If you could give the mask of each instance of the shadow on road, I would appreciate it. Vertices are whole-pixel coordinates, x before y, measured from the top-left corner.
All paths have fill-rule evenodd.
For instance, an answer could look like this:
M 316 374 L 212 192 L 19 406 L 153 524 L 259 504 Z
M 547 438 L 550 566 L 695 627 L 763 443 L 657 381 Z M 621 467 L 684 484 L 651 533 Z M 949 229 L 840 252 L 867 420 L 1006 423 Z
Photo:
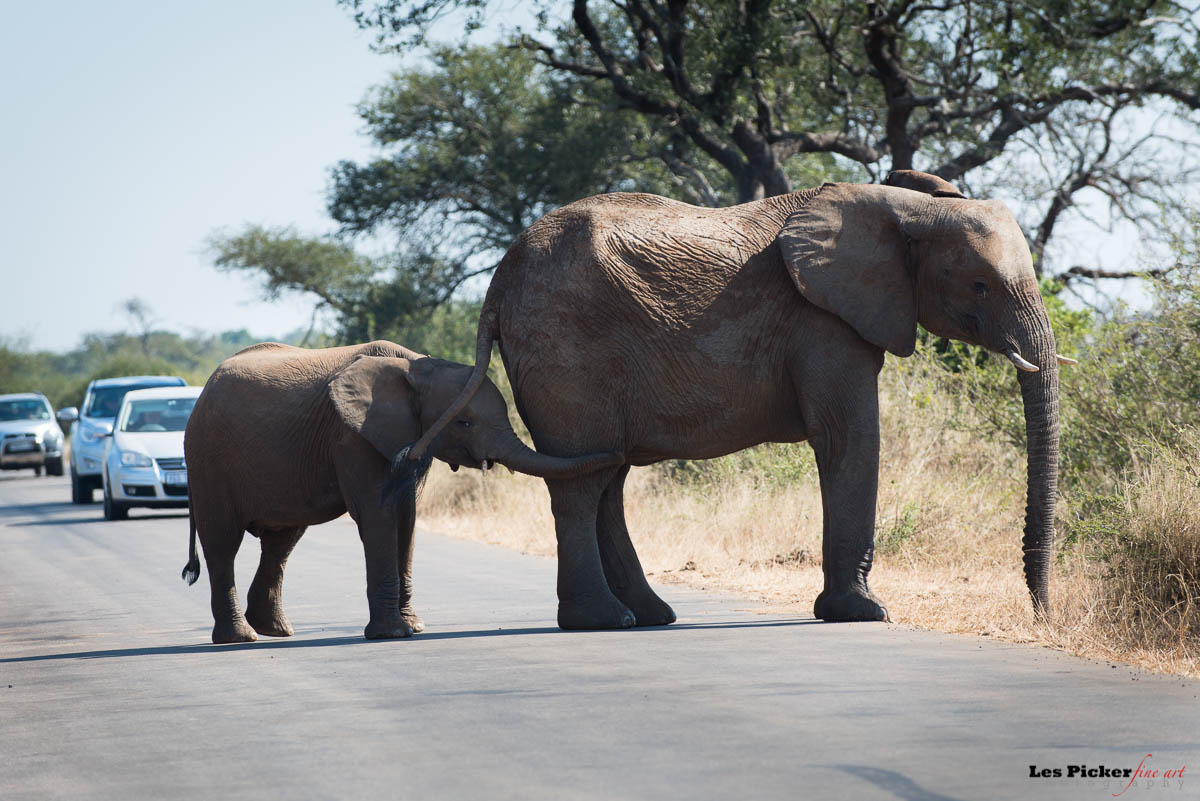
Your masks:
M 957 798 L 940 794 L 925 788 L 903 774 L 895 771 L 860 765 L 836 765 L 837 769 L 870 783 L 904 801 L 962 801 Z
M 68 501 L 58 502 L 20 503 L 16 504 L 0 506 L 0 517 L 9 517 L 18 515 L 37 514 L 44 514 L 55 511 L 63 511 L 78 507 Z M 56 525 L 64 521 L 53 521 Z M 98 512 L 100 507 L 96 506 Z
M 104 521 L 102 509 L 98 505 L 93 507 L 93 511 L 84 517 L 59 517 L 6 523 L 5 525 L 12 528 L 25 527 L 61 526 Z M 0 516 L 14 516 L 18 513 L 25 514 L 43 514 L 56 508 L 75 509 L 74 505 L 68 504 L 35 504 L 6 508 L 0 512 Z M 188 516 L 186 509 L 176 513 L 133 514 L 125 522 L 169 520 L 179 520 L 186 521 Z
M 615 631 L 571 632 L 560 630 L 557 626 L 485 629 L 458 631 L 427 631 L 405 640 L 367 640 L 358 634 L 334 637 L 286 639 L 264 639 L 256 642 L 217 645 L 208 643 L 58 653 L 6 658 L 0 658 L 0 664 L 7 664 L 78 659 L 85 660 L 154 656 L 199 654 L 256 649 L 320 648 L 338 646 L 368 646 L 399 642 L 417 643 L 431 641 L 503 636 L 523 636 L 545 634 L 558 634 L 564 636 L 627 634 L 642 632 L 681 632 L 743 628 L 761 628 L 808 625 L 821 622 L 813 619 L 790 619 L 761 621 L 737 621 L 706 623 L 678 623 L 667 626 Z

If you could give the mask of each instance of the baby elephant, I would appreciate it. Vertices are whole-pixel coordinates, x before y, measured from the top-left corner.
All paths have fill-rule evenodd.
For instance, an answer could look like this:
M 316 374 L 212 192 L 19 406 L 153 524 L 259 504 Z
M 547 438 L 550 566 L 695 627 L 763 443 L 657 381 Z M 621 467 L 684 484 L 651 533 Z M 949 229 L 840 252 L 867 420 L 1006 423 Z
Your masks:
M 411 606 L 411 572 L 416 491 L 434 455 L 452 465 L 486 469 L 496 463 L 544 478 L 567 478 L 622 462 L 619 455 L 605 454 L 565 459 L 538 454 L 525 446 L 510 428 L 505 400 L 488 380 L 465 409 L 454 418 L 423 460 L 409 460 L 407 447 L 440 417 L 467 382 L 471 367 L 418 354 L 390 342 L 378 341 L 363 345 L 309 351 L 272 342 L 253 346 L 224 361 L 209 379 L 194 408 L 184 436 L 190 500 L 190 558 L 183 575 L 190 585 L 200 576 L 195 540 L 198 533 L 209 572 L 215 643 L 255 641 L 258 635 L 289 636 L 294 632 L 281 607 L 281 588 L 286 560 L 307 526 L 330 521 L 348 511 L 358 527 L 365 554 L 370 619 L 363 633 L 369 639 L 406 637 L 424 628 Z M 261 557 L 242 615 L 234 582 L 234 560 L 246 530 L 261 540 Z

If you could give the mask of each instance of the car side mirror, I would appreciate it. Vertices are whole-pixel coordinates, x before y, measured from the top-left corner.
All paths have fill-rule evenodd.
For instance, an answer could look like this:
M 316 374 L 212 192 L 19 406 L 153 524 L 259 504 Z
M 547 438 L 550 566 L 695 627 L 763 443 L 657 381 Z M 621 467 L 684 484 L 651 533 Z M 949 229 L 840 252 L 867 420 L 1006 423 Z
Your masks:
M 73 407 L 66 407 L 59 410 L 56 415 L 56 419 L 61 424 L 68 424 L 77 421 L 79 416 L 77 407 L 71 406 Z

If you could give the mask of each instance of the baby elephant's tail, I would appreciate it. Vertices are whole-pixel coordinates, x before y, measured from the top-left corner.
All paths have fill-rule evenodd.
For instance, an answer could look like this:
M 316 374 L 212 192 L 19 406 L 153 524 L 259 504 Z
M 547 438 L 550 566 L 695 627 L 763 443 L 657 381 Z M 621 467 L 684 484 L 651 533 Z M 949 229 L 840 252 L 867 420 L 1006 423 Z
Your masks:
M 194 517 L 194 513 L 189 505 L 189 533 L 190 537 L 189 548 L 189 559 L 182 572 L 182 578 L 190 585 L 194 584 L 198 579 L 200 574 L 200 564 L 196 546 L 196 526 Z

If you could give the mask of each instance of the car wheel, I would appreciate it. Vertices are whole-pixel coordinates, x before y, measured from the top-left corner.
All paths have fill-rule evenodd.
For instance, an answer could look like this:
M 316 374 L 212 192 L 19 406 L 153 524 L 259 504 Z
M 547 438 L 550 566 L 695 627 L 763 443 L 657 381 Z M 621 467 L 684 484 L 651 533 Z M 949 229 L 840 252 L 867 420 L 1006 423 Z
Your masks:
M 114 501 L 109 493 L 106 490 L 103 495 L 103 506 L 104 518 L 109 521 L 124 520 L 128 518 L 128 507 L 121 503 Z
M 43 466 L 36 466 L 33 468 L 35 473 L 35 477 L 41 477 L 43 470 Z
M 90 504 L 93 500 L 93 492 L 91 487 L 86 484 L 84 480 L 79 477 L 72 468 L 71 472 L 72 500 L 73 504 Z
M 46 460 L 45 468 L 47 476 L 62 476 L 64 472 L 62 457 L 54 457 Z

